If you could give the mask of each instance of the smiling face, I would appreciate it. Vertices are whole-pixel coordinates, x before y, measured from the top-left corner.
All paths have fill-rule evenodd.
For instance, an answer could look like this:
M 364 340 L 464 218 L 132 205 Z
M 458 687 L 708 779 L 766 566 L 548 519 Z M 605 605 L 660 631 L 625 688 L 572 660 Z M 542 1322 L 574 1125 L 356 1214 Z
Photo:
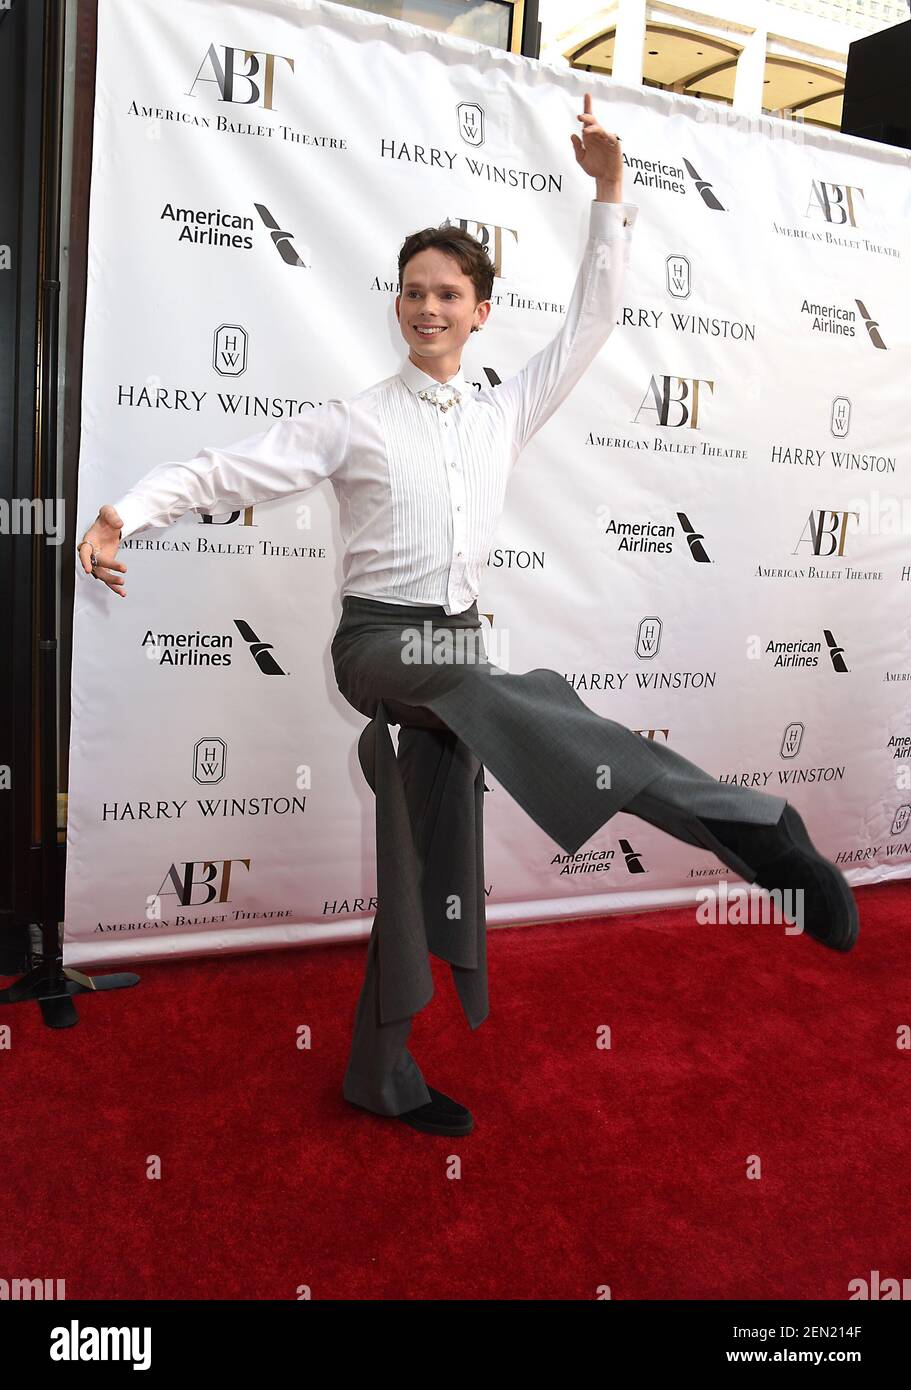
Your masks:
M 457 259 L 432 246 L 416 254 L 406 264 L 403 274 L 402 291 L 395 299 L 396 315 L 409 350 L 409 360 L 440 382 L 458 373 L 463 348 L 474 326 L 481 327 L 491 309 L 490 300 L 478 302 L 472 279 L 462 271 Z

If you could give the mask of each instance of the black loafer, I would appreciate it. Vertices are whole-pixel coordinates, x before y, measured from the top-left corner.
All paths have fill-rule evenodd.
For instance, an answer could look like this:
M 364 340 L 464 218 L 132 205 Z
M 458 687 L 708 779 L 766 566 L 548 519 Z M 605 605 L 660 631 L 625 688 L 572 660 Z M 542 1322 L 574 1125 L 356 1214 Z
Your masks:
M 719 839 L 755 868 L 755 883 L 769 891 L 803 890 L 803 930 L 826 947 L 844 952 L 852 949 L 858 937 L 859 923 L 856 902 L 850 886 L 841 871 L 815 849 L 801 817 L 789 802 L 774 827 L 713 820 L 705 821 Z M 783 896 L 783 906 L 787 908 L 787 898 Z
M 428 1086 L 431 1096 L 431 1101 L 421 1106 L 399 1114 L 396 1118 L 416 1129 L 427 1133 L 446 1135 L 465 1135 L 473 1130 L 473 1117 L 468 1109 L 432 1087 Z
M 402 1121 L 414 1128 L 431 1134 L 450 1135 L 465 1135 L 473 1130 L 473 1117 L 467 1108 L 428 1085 L 431 1101 L 413 1109 L 394 1115 L 381 1117 Z M 347 1102 L 361 1109 L 368 1109 L 350 1100 Z M 368 1113 L 381 1114 L 377 1110 Z

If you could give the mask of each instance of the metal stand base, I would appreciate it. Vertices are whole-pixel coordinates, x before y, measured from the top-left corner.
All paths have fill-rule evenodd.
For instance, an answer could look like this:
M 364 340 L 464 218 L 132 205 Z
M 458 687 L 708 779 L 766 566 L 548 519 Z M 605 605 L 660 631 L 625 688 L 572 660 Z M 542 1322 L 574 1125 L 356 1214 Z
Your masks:
M 0 991 L 0 1004 L 38 1002 L 46 1025 L 53 1028 L 73 1027 L 78 1021 L 78 1014 L 72 1001 L 74 995 L 129 987 L 139 983 L 140 976 L 131 972 L 119 972 L 93 977 L 71 968 L 61 968 L 59 961 L 36 965 L 12 985 Z

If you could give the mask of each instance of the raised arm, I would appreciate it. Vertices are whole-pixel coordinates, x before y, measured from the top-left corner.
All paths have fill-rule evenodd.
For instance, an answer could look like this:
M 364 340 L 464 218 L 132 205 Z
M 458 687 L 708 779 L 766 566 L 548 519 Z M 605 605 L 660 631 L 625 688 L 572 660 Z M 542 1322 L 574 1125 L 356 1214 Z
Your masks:
M 589 207 L 589 226 L 584 252 L 564 320 L 556 336 L 517 373 L 495 388 L 493 395 L 507 413 L 512 431 L 514 459 L 570 392 L 612 332 L 615 325 L 638 207 L 622 201 L 622 156 L 619 137 L 603 130 L 591 112 L 591 96 L 586 92 L 582 115 L 584 142 L 572 135 L 577 162 L 596 180 L 596 194 Z
M 102 506 L 96 520 L 77 549 L 84 570 L 102 580 L 124 597 L 121 576 L 127 567 L 114 559 L 120 540 L 138 531 L 169 526 L 187 511 L 212 512 L 237 509 L 301 492 L 335 473 L 346 457 L 349 433 L 349 406 L 344 400 L 333 398 L 301 416 L 275 422 L 272 426 L 223 447 L 205 447 L 187 462 L 165 462 L 152 468 L 115 503 Z

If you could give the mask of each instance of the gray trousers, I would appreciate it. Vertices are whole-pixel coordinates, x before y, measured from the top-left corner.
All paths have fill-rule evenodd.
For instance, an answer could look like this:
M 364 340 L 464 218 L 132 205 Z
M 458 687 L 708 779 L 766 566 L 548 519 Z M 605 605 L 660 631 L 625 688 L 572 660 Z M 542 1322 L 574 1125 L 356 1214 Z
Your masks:
M 377 700 L 387 700 L 394 724 L 402 714 L 396 759 L 406 802 L 409 837 L 421 873 L 440 854 L 441 826 L 451 842 L 453 859 L 476 859 L 476 881 L 483 885 L 482 799 L 483 756 L 499 782 L 565 850 L 574 852 L 582 837 L 621 808 L 685 842 L 710 851 L 747 882 L 755 881 L 755 869 L 718 841 L 701 817 L 775 825 L 787 799 L 719 781 L 666 745 L 646 740 L 586 707 L 569 684 L 550 670 L 495 676 L 496 700 L 484 695 L 491 682 L 470 681 L 463 697 L 454 673 L 429 679 L 425 668 L 403 673 L 390 638 L 397 623 L 430 619 L 443 626 L 477 623 L 476 604 L 464 615 L 445 615 L 443 611 L 346 598 L 343 618 L 332 647 L 338 686 L 358 710 L 375 715 Z M 430 1101 L 424 1077 L 407 1046 L 414 1016 L 382 1017 L 380 934 L 393 926 L 399 902 L 383 900 L 382 893 L 368 944 L 365 974 L 355 1013 L 352 1043 L 343 1086 L 344 1097 L 379 1114 L 395 1115 Z M 486 1013 L 486 963 L 481 894 L 478 960 L 474 970 L 458 972 L 458 951 L 448 955 L 464 1005 L 475 985 L 475 1012 L 465 1009 L 474 1028 Z M 593 811 L 592 760 L 595 755 L 614 760 L 621 773 L 607 807 Z M 439 955 L 440 915 L 425 898 L 428 940 Z M 437 728 L 408 723 L 407 708 L 432 709 L 442 722 Z M 397 855 L 402 848 L 385 840 L 386 856 Z M 370 771 L 367 776 L 379 796 L 380 786 Z M 395 968 L 399 959 L 390 952 L 388 968 Z M 580 806 L 578 822 L 572 821 L 575 802 Z M 386 793 L 385 816 L 391 804 Z

